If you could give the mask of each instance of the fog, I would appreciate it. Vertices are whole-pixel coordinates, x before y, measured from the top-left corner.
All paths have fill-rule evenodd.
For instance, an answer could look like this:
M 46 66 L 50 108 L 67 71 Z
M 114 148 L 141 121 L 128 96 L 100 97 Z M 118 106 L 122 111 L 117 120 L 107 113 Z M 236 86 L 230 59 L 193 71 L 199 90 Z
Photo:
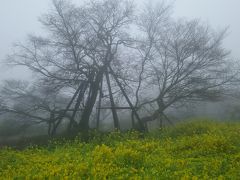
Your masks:
M 31 80 L 34 75 L 27 70 L 27 68 L 19 67 L 13 68 L 9 68 L 4 62 L 8 54 L 11 54 L 14 50 L 14 43 L 19 42 L 24 43 L 29 34 L 37 35 L 41 35 L 45 32 L 42 25 L 38 20 L 41 15 L 51 10 L 52 6 L 51 0 L 31 1 L 33 0 L 0 0 L 0 20 L 1 24 L 0 33 L 0 84 L 7 79 L 22 79 Z M 234 59 L 240 59 L 240 53 L 239 49 L 240 45 L 240 25 L 237 20 L 240 15 L 239 6 L 240 8 L 240 1 L 236 0 L 176 0 L 166 0 L 166 2 L 173 5 L 172 17 L 179 19 L 183 18 L 190 19 L 199 19 L 204 24 L 209 24 L 212 29 L 217 31 L 227 28 L 227 33 L 225 38 L 223 41 L 224 48 L 231 51 L 230 57 Z M 168 110 L 171 118 L 175 121 L 186 118 L 197 117 L 203 117 L 205 116 L 220 119 L 236 119 L 240 117 L 236 112 L 239 105 L 239 101 L 232 97 L 225 96 L 220 102 L 205 102 L 195 103 L 194 106 L 189 105 L 187 108 L 175 108 Z M 126 118 L 131 115 L 129 112 L 125 113 L 126 117 L 122 116 L 122 127 L 126 127 L 130 125 L 130 122 Z M 103 129 L 106 130 L 111 129 L 114 125 L 107 123 L 111 120 L 111 116 L 108 120 L 107 118 L 102 123 Z M 139 0 L 134 3 L 140 6 L 146 2 L 142 0 Z M 77 0 L 72 1 L 77 4 L 84 3 Z M 152 3 L 157 3 L 163 1 L 157 0 L 153 0 Z
M 41 25 L 38 21 L 38 18 L 44 13 L 51 8 L 51 0 L 43 0 L 39 1 L 25 0 L 17 1 L 19 0 L 0 0 L 0 20 L 1 24 L 0 33 L 0 65 L 7 55 L 12 52 L 14 43 L 19 42 L 23 42 L 26 38 L 28 34 L 42 34 L 44 31 Z M 205 22 L 210 24 L 213 28 L 218 29 L 224 28 L 228 27 L 228 32 L 227 36 L 224 41 L 225 45 L 227 49 L 231 50 L 232 57 L 239 59 L 240 57 L 240 53 L 239 49 L 240 45 L 240 38 L 239 34 L 240 30 L 240 25 L 237 21 L 238 17 L 240 17 L 240 10 L 239 12 L 240 2 L 237 0 L 200 0 L 177 0 L 175 1 L 169 0 L 166 2 L 173 2 L 174 8 L 173 15 L 177 17 L 198 18 Z M 31 78 L 31 74 L 26 70 L 28 69 L 20 68 L 11 69 L 5 66 L 0 66 L 0 84 L 2 80 L 11 78 L 26 79 Z M 143 3 L 143 1 L 141 0 L 136 1 L 136 3 Z M 81 1 L 74 0 L 75 3 L 79 3 Z M 158 0 L 154 1 L 158 3 Z
M 233 57 L 240 57 L 239 46 L 240 48 L 240 39 L 239 35 L 240 29 L 240 25 L 238 22 L 238 17 L 240 17 L 240 10 L 239 12 L 240 2 L 237 0 L 200 0 L 167 0 L 174 3 L 174 16 L 178 17 L 197 18 L 210 24 L 214 28 L 222 28 L 229 27 L 228 31 L 228 35 L 225 40 L 226 48 L 231 49 Z M 38 21 L 38 17 L 42 14 L 46 12 L 51 6 L 51 0 L 43 0 L 39 1 L 25 0 L 17 1 L 19 0 L 0 0 L 0 23 L 1 21 L 0 36 L 1 41 L 0 44 L 0 59 L 2 59 L 9 53 L 14 42 L 19 41 L 23 41 L 26 37 L 26 35 L 32 33 L 41 34 L 42 30 L 41 25 Z M 6 77 L 10 75 L 5 72 L 1 72 L 1 78 Z M 81 1 L 75 0 L 78 4 Z M 136 3 L 137 3 L 143 0 L 137 0 Z M 154 1 L 158 3 L 158 0 Z

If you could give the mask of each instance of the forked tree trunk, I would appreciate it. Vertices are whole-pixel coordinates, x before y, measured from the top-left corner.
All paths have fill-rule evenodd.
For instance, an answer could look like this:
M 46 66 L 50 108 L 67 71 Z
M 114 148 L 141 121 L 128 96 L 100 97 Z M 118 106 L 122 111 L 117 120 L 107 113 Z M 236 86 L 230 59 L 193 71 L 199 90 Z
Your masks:
M 90 87 L 89 92 L 90 90 L 89 96 L 87 100 L 86 105 L 84 109 L 83 113 L 80 120 L 79 127 L 79 131 L 84 134 L 87 135 L 89 128 L 89 122 L 90 116 L 92 112 L 94 105 L 96 102 L 98 92 L 100 83 L 102 79 L 103 75 L 103 71 L 101 69 L 97 74 L 95 79 L 90 85 Z

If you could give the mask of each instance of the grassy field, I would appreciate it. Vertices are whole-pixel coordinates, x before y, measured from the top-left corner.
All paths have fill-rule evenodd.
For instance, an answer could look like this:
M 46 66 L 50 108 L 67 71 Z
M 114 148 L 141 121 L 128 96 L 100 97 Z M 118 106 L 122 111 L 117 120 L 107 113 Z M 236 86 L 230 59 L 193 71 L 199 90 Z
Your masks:
M 88 143 L 83 143 L 78 140 L 70 141 L 52 141 L 47 146 L 37 147 L 32 147 L 22 150 L 15 150 L 8 148 L 0 149 L 0 179 L 63 179 L 140 179 L 236 179 L 240 179 L 240 123 L 225 123 L 203 120 L 201 121 L 187 122 L 179 124 L 174 127 L 156 131 L 146 134 L 142 137 L 139 133 L 133 132 L 122 133 L 116 132 L 108 134 L 92 133 L 97 136 Z

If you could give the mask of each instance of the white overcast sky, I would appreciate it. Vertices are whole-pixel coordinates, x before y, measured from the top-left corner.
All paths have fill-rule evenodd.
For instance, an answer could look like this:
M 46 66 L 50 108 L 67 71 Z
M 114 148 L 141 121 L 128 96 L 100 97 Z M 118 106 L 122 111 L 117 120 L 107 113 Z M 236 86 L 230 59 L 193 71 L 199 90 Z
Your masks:
M 179 18 L 184 17 L 191 19 L 192 18 L 198 18 L 207 23 L 215 29 L 224 28 L 229 26 L 228 35 L 224 42 L 224 46 L 228 49 L 232 51 L 232 57 L 240 59 L 240 0 L 175 0 L 174 7 L 174 16 Z M 33 33 L 40 34 L 41 30 L 41 25 L 38 21 L 38 17 L 42 14 L 46 12 L 49 8 L 51 4 L 51 0 L 0 0 L 0 62 L 10 51 L 11 53 L 12 44 L 19 41 L 24 42 L 27 35 Z M 27 76 L 23 69 L 19 69 L 13 72 L 6 68 L 0 67 L 0 79 L 5 79 L 8 77 L 21 77 Z M 144 0 L 135 0 L 136 4 L 137 3 Z M 81 0 L 73 0 L 77 2 L 81 2 Z

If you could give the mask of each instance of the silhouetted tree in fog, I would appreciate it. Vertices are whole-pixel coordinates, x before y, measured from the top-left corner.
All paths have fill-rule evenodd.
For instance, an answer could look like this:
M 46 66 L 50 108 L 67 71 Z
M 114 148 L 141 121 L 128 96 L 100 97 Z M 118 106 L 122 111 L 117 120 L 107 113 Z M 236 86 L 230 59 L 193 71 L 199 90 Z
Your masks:
M 68 97 L 53 89 L 50 89 L 50 87 L 31 85 L 29 82 L 23 81 L 10 80 L 12 81 L 5 81 L 4 85 L 2 88 L 1 93 L 4 97 L 0 108 L 0 112 L 6 115 L 8 114 L 14 115 L 16 119 L 20 119 L 25 122 L 27 120 L 28 125 L 45 124 L 48 126 L 48 135 L 52 136 L 55 132 L 53 131 L 56 125 L 56 117 L 64 111 L 65 105 L 65 101 L 69 99 Z M 65 115 L 68 120 L 72 118 L 69 113 Z
M 161 116 L 167 117 L 164 111 L 169 107 L 181 103 L 195 100 L 216 98 L 224 84 L 230 80 L 228 65 L 228 53 L 221 45 L 226 31 L 214 32 L 209 26 L 201 24 L 198 20 L 181 20 L 177 21 L 171 18 L 171 6 L 164 3 L 152 6 L 148 5 L 138 12 L 131 1 L 109 0 L 90 1 L 79 7 L 68 1 L 60 0 L 53 0 L 53 9 L 41 17 L 40 21 L 46 30 L 47 36 L 35 36 L 31 35 L 26 43 L 16 45 L 15 52 L 7 58 L 8 64 L 28 67 L 37 76 L 31 89 L 26 89 L 26 85 L 16 82 L 20 86 L 5 86 L 6 91 L 2 93 L 8 105 L 5 110 L 11 113 L 27 116 L 39 122 L 43 121 L 49 124 L 49 135 L 55 135 L 59 126 L 68 117 L 68 128 L 69 132 L 76 130 L 87 134 L 94 107 L 98 107 L 96 126 L 99 127 L 100 107 L 103 100 L 109 102 L 113 120 L 114 128 L 121 129 L 117 109 L 122 107 L 130 109 L 132 113 L 132 126 L 142 131 L 146 130 L 146 122 L 161 118 Z M 149 116 L 140 116 L 143 109 L 149 109 L 150 106 L 152 110 Z M 45 87 L 50 90 L 50 94 L 46 91 L 41 93 L 41 87 Z M 26 105 L 17 107 L 23 100 Z M 59 103 L 60 97 L 68 97 Z M 48 115 L 42 117 L 42 111 Z M 9 105 L 14 100 L 14 106 Z M 3 109 L 7 106 L 2 105 Z
M 143 118 L 143 121 L 151 121 L 163 117 L 167 118 L 164 112 L 168 107 L 186 102 L 200 100 L 212 100 L 217 98 L 224 86 L 231 78 L 229 66 L 230 60 L 228 56 L 229 52 L 222 47 L 222 42 L 226 31 L 214 32 L 209 26 L 202 24 L 197 20 L 193 20 L 189 21 L 183 20 L 176 21 L 172 20 L 165 23 L 165 26 L 159 26 L 158 20 L 162 18 L 159 8 L 148 8 L 142 16 L 142 22 L 140 26 L 145 38 L 140 49 L 143 58 L 142 59 L 140 67 L 141 70 L 139 78 L 140 85 L 137 90 L 139 91 L 136 95 L 137 99 L 141 98 L 138 108 L 140 109 L 147 105 L 151 105 L 155 109 L 151 115 Z M 148 90 L 144 87 L 151 87 Z M 147 95 L 142 92 L 148 92 L 148 95 Z

